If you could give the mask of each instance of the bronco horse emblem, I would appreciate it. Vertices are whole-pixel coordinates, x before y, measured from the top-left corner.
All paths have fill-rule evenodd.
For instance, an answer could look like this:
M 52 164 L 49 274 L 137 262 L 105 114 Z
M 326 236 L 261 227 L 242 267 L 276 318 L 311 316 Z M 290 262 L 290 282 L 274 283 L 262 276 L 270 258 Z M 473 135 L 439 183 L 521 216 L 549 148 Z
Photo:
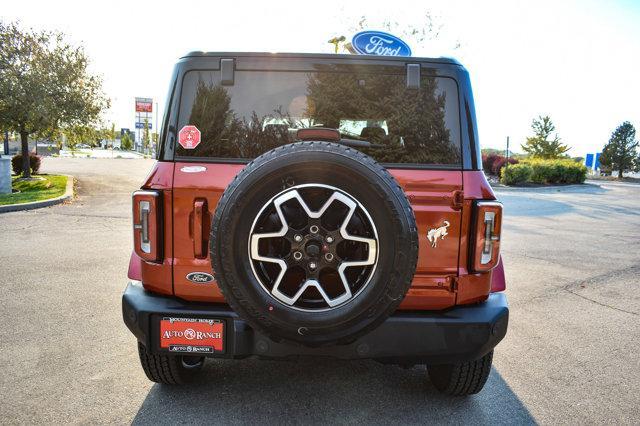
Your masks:
M 428 230 L 427 234 L 427 238 L 430 243 L 432 248 L 436 248 L 438 239 L 444 240 L 444 238 L 447 234 L 448 236 L 447 229 L 451 224 L 445 220 L 443 226 L 436 228 Z

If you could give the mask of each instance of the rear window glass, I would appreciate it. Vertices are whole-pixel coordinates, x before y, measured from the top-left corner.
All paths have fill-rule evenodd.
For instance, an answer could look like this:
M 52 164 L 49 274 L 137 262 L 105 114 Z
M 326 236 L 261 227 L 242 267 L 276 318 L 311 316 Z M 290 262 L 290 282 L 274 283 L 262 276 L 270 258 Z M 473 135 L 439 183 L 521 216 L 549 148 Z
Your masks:
M 457 85 L 453 79 L 426 75 L 424 69 L 419 90 L 407 88 L 405 75 L 398 75 L 361 72 L 335 72 L 329 68 L 312 72 L 272 71 L 235 71 L 234 85 L 220 85 L 220 71 L 190 71 L 184 75 L 177 129 L 187 125 L 195 125 L 201 131 L 201 142 L 195 149 L 186 149 L 177 144 L 176 157 L 249 160 L 275 147 L 295 141 L 297 129 L 317 127 L 336 129 L 340 131 L 342 142 L 356 147 L 383 163 L 411 163 L 460 166 L 461 156 Z

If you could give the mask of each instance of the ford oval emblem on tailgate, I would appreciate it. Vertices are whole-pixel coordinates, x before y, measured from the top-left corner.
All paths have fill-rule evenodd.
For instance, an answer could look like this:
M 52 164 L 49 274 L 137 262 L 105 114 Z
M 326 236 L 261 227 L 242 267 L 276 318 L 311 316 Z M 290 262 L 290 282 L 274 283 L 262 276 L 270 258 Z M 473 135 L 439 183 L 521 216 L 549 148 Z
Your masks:
M 210 274 L 202 272 L 192 272 L 187 275 L 186 278 L 190 281 L 194 283 L 201 284 L 206 284 L 213 281 L 214 277 Z
M 387 33 L 378 31 L 363 31 L 354 35 L 352 39 L 352 46 L 359 54 L 368 55 L 393 56 L 411 56 L 412 53 L 410 47 L 402 40 L 397 37 Z

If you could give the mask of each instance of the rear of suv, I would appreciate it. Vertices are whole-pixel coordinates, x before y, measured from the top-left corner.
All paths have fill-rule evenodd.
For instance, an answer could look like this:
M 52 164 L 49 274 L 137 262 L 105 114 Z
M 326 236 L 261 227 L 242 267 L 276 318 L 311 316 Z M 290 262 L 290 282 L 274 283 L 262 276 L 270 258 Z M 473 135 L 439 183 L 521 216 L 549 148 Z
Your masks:
M 206 358 L 279 358 L 313 356 L 374 360 L 404 365 L 426 364 L 433 385 L 446 394 L 463 395 L 479 392 L 489 376 L 494 348 L 506 334 L 508 313 L 500 249 L 502 208 L 482 173 L 472 93 L 467 71 L 455 60 L 343 55 L 192 52 L 179 60 L 173 73 L 159 144 L 158 160 L 141 189 L 133 194 L 134 249 L 129 268 L 130 282 L 123 295 L 123 321 L 137 338 L 141 364 L 149 380 L 169 384 L 185 383 L 198 374 Z

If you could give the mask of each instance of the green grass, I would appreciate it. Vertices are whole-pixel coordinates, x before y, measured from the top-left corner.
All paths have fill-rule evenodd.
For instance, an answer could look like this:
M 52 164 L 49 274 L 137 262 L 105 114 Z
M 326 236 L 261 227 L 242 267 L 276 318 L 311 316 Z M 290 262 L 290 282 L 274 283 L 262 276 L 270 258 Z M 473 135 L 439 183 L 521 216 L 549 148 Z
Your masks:
M 64 195 L 66 189 L 67 177 L 56 175 L 37 175 L 45 180 L 34 180 L 26 181 L 20 180 L 16 177 L 13 177 L 12 184 L 14 190 L 19 190 L 19 193 L 5 194 L 0 194 L 0 205 L 18 204 L 46 200 Z

